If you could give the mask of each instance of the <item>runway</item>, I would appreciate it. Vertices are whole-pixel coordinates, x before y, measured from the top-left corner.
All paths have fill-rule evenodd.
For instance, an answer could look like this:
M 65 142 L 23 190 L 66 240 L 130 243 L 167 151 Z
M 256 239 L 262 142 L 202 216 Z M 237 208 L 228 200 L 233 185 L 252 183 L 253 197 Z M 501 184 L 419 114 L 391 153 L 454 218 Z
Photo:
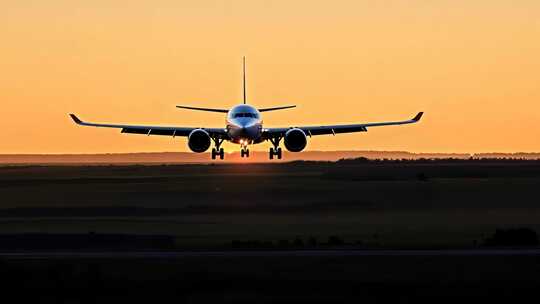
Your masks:
M 534 249 L 466 249 L 444 250 L 352 250 L 348 249 L 318 250 L 261 250 L 207 251 L 136 251 L 132 252 L 104 251 L 100 252 L 94 251 L 80 251 L 48 252 L 44 251 L 40 252 L 0 252 L 0 258 L 4 259 L 37 260 L 60 259 L 176 259 L 202 257 L 206 258 L 251 257 L 463 257 L 508 256 L 540 256 L 540 249 Z

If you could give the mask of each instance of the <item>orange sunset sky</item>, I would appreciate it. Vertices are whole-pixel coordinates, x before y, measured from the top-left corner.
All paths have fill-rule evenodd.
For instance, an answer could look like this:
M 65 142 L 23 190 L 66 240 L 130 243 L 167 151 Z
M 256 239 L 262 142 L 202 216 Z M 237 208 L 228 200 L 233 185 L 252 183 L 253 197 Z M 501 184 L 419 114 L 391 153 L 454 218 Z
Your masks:
M 175 104 L 214 107 L 229 107 L 241 101 L 241 57 L 247 56 L 248 84 L 248 102 L 262 107 L 296 103 L 299 108 L 263 114 L 266 126 L 280 126 L 364 122 L 409 119 L 419 111 L 426 111 L 420 124 L 395 127 L 372 128 L 366 133 L 313 137 L 308 144 L 309 150 L 405 150 L 413 152 L 540 152 L 540 0 L 481 0 L 281 1 L 234 0 L 222 1 L 182 1 L 164 0 L 142 1 L 0 0 L 0 139 L 0 153 L 84 153 L 162 151 L 188 151 L 185 139 L 154 136 L 124 135 L 113 129 L 87 128 L 75 126 L 66 114 L 74 112 L 85 120 L 101 122 L 219 127 L 224 125 L 224 114 L 176 110 Z M 224 145 L 227 152 L 238 150 L 238 146 Z M 252 149 L 267 149 L 270 144 L 262 144 Z

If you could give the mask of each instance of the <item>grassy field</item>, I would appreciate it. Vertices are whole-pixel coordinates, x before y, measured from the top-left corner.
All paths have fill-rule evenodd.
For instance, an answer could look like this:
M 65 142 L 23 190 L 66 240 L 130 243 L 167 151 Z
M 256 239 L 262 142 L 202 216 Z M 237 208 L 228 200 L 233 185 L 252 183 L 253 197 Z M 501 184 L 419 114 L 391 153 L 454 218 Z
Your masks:
M 537 295 L 538 287 L 537 275 L 540 268 L 537 257 L 312 257 L 298 257 L 291 256 L 272 258 L 204 258 L 135 260 L 131 259 L 109 259 L 87 260 L 83 259 L 20 261 L 1 262 L 3 297 L 15 296 L 20 302 L 51 303 L 146 303 L 150 302 L 203 303 L 426 303 L 454 303 L 458 301 L 477 301 L 481 303 L 527 303 Z
M 358 160 L 333 163 L 296 162 L 279 164 L 110 166 L 0 166 L 0 251 L 77 250 L 95 252 L 122 250 L 218 249 L 231 253 L 228 249 L 285 249 L 285 255 L 251 256 L 206 256 L 138 258 L 48 258 L 22 259 L 6 256 L 0 260 L 1 284 L 5 299 L 15 295 L 19 301 L 41 303 L 143 303 L 172 301 L 182 303 L 331 303 L 371 302 L 414 303 L 453 303 L 464 300 L 494 303 L 524 302 L 537 294 L 540 263 L 537 255 L 463 256 L 392 255 L 388 256 L 332 256 L 326 248 L 342 249 L 385 248 L 469 248 L 481 246 L 497 229 L 524 228 L 540 231 L 540 209 L 537 198 L 540 187 L 540 161 L 473 160 L 467 161 L 375 161 Z M 321 256 L 296 256 L 292 248 L 320 248 Z
M 27 233 L 114 233 L 174 235 L 178 248 L 206 248 L 229 246 L 233 240 L 246 241 L 251 240 L 276 243 L 298 239 L 305 243 L 311 238 L 323 243 L 331 236 L 336 236 L 348 243 L 371 247 L 469 247 L 479 245 L 498 228 L 528 227 L 540 232 L 540 208 L 538 197 L 540 186 L 540 161 L 449 161 L 372 161 L 358 160 L 333 163 L 298 162 L 281 164 L 194 165 L 66 166 L 0 166 L 0 234 Z

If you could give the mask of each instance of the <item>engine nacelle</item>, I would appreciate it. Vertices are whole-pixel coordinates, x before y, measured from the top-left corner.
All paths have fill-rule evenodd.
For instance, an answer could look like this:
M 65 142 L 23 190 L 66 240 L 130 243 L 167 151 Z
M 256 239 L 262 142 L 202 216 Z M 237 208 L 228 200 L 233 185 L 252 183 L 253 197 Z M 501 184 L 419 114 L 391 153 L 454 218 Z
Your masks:
M 207 151 L 211 144 L 211 139 L 209 135 L 205 130 L 201 129 L 195 129 L 189 134 L 188 139 L 188 145 L 189 147 L 193 152 L 200 153 Z
M 297 128 L 293 128 L 288 130 L 285 134 L 284 139 L 284 144 L 288 151 L 293 152 L 299 152 L 303 150 L 306 146 L 307 144 L 307 138 L 305 134 L 301 129 Z

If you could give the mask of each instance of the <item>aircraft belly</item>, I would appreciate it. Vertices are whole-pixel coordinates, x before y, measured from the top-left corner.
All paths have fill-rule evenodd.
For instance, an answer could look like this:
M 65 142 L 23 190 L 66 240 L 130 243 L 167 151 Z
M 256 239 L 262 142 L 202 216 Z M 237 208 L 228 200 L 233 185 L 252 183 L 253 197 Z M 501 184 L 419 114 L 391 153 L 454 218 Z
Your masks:
M 251 143 L 258 143 L 262 142 L 262 138 L 261 133 L 262 128 L 259 126 L 255 126 L 248 128 L 240 128 L 233 126 L 228 126 L 228 131 L 231 142 L 236 143 L 240 143 L 241 140 L 246 140 Z

